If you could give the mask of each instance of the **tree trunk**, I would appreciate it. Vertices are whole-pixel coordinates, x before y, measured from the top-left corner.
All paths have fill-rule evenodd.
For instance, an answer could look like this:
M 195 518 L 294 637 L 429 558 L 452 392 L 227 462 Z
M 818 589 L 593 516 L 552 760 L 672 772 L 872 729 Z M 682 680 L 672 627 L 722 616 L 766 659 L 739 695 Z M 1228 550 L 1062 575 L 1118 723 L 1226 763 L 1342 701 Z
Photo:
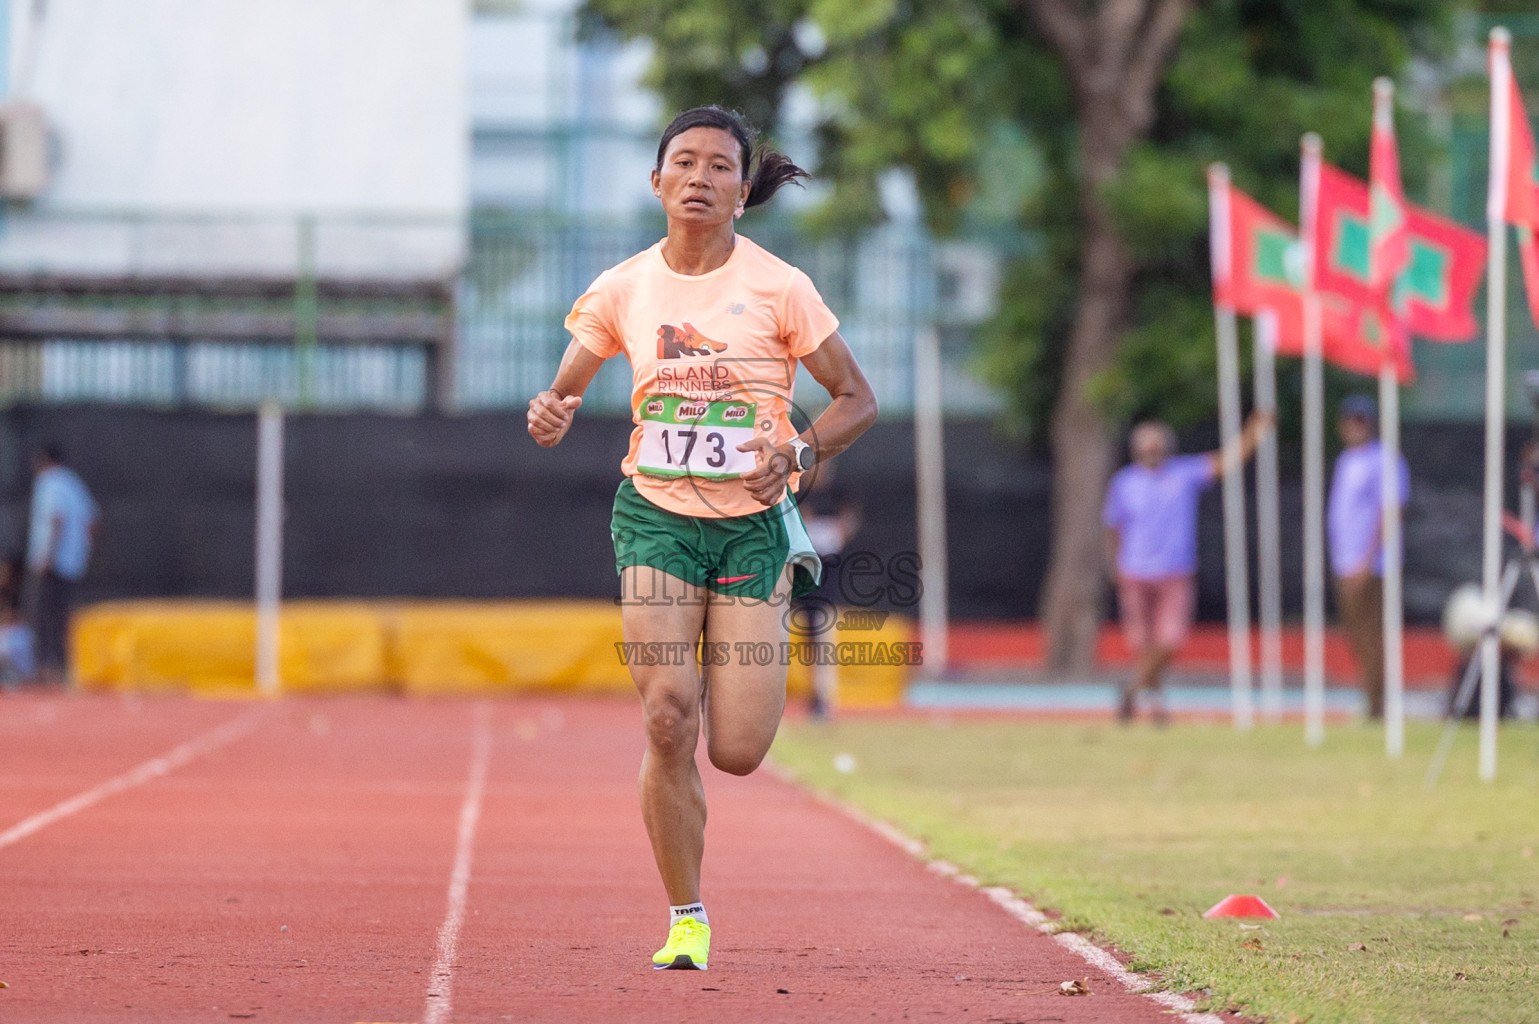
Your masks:
M 1020 0 L 1064 63 L 1074 90 L 1078 132 L 1078 188 L 1082 231 L 1077 309 L 1052 427 L 1053 467 L 1052 538 L 1042 617 L 1049 637 L 1048 668 L 1059 673 L 1084 673 L 1093 667 L 1103 581 L 1101 505 L 1117 448 L 1110 426 L 1089 396 L 1092 382 L 1115 364 L 1119 338 L 1129 319 L 1134 266 L 1103 192 L 1117 177 L 1128 149 L 1152 127 L 1158 84 L 1192 0 L 1110 0 L 1088 5 L 1077 0 Z
M 1133 270 L 1131 259 L 1100 189 L 1115 178 L 1131 140 L 1113 95 L 1081 105 L 1079 199 L 1083 229 L 1077 309 L 1051 429 L 1053 458 L 1051 550 L 1044 596 L 1043 621 L 1048 637 L 1048 668 L 1057 673 L 1084 674 L 1094 667 L 1097 634 L 1101 618 L 1103 539 L 1101 505 L 1118 446 L 1110 427 L 1089 394 L 1092 381 L 1115 364 L 1118 338 L 1125 325 Z

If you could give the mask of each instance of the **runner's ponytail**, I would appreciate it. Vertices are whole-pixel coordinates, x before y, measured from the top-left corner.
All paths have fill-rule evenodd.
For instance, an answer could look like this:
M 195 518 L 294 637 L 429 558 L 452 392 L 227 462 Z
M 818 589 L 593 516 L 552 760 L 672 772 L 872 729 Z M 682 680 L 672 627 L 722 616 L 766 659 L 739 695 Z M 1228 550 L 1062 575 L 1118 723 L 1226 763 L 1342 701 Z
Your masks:
M 781 187 L 790 183 L 800 184 L 799 179 L 809 178 L 810 174 L 781 153 L 761 147 L 756 154 L 756 166 L 751 177 L 751 188 L 744 207 L 750 208 L 768 202 Z

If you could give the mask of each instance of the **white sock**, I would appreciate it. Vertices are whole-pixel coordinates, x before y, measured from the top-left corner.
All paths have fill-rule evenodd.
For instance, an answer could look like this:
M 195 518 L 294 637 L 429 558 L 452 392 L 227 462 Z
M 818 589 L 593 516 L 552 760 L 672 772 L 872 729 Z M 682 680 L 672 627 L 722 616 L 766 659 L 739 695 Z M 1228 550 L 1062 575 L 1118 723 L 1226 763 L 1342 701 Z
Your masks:
M 669 917 L 670 927 L 683 918 L 688 917 L 695 919 L 699 923 L 709 927 L 709 922 L 703 903 L 695 902 L 687 905 L 670 906 L 670 913 Z

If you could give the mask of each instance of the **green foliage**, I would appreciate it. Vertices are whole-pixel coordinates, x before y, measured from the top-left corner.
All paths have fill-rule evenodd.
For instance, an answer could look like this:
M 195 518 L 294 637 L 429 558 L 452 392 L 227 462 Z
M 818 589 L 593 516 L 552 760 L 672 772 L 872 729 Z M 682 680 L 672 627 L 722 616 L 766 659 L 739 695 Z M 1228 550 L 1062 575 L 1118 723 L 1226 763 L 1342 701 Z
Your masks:
M 1139 266 L 1137 294 L 1115 372 L 1097 388 L 1108 412 L 1118 418 L 1152 414 L 1183 425 L 1211 416 L 1216 399 L 1213 334 L 1206 238 L 1207 213 L 1203 168 L 1211 161 L 1227 162 L 1236 183 L 1288 219 L 1296 221 L 1299 138 L 1309 130 L 1322 134 L 1328 159 L 1357 174 L 1366 174 L 1372 79 L 1400 72 L 1417 48 L 1430 52 L 1443 45 L 1452 3 L 1442 0 L 1339 0 L 1301 4 L 1271 0 L 1206 5 L 1192 12 L 1159 94 L 1157 120 L 1150 140 L 1130 153 L 1111 198 L 1123 234 Z M 1420 119 L 1402 113 L 1397 124 L 1408 193 L 1419 195 L 1432 143 Z
M 787 87 L 801 75 L 813 57 L 798 45 L 796 26 L 805 19 L 812 4 L 807 0 L 587 0 L 578 15 L 584 34 L 611 30 L 626 39 L 650 39 L 657 52 L 646 83 L 661 94 L 670 117 L 682 109 L 713 103 L 739 111 L 770 136 L 774 133 Z
M 835 187 L 811 225 L 818 230 L 856 230 L 881 218 L 877 176 L 895 166 L 911 170 L 931 228 L 941 233 L 1006 226 L 1038 237 L 1006 272 L 1000 314 L 983 332 L 979 368 L 1010 395 L 1015 425 L 1039 437 L 1056 394 L 1076 296 L 1080 224 L 1074 161 L 1075 107 L 1064 67 L 1035 31 L 1024 0 L 586 0 L 587 23 L 658 44 L 652 79 L 672 109 L 703 102 L 731 102 L 773 130 L 787 88 L 796 81 L 810 86 L 823 105 L 817 172 Z M 1154 414 L 1184 425 L 1211 415 L 1216 399 L 1206 243 L 1205 165 L 1215 159 L 1229 162 L 1235 182 L 1283 215 L 1296 220 L 1299 137 L 1311 129 L 1325 136 L 1327 158 L 1358 174 L 1366 173 L 1372 79 L 1401 72 L 1412 55 L 1444 50 L 1461 0 L 1215 0 L 1192 11 L 1158 94 L 1157 118 L 1149 139 L 1133 149 L 1107 195 L 1137 268 L 1117 367 L 1094 387 L 1114 419 Z M 1431 146 L 1423 124 L 1403 115 L 1399 127 L 1408 195 L 1419 196 Z M 820 31 L 820 47 L 798 47 L 813 23 Z M 755 45 L 771 59 L 744 61 Z

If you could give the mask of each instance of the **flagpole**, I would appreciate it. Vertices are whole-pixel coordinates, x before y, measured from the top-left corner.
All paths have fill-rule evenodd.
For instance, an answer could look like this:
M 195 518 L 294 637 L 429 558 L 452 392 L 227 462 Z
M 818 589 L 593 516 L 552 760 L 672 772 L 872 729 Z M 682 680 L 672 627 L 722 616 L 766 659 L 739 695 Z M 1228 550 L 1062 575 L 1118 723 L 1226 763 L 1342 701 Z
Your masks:
M 918 527 L 921 588 L 919 615 L 921 647 L 924 654 L 921 676 L 935 680 L 947 671 L 949 621 L 945 486 L 944 427 L 940 346 L 937 330 L 932 324 L 919 327 L 914 334 L 914 413 L 917 507 L 920 512 Z
M 1386 754 L 1392 758 L 1401 757 L 1404 749 L 1403 589 L 1400 492 L 1399 390 L 1395 364 L 1386 362 L 1380 368 L 1378 379 L 1381 463 L 1380 468 L 1381 531 L 1383 550 L 1382 622 L 1384 637 L 1384 709 Z
M 1302 294 L 1304 327 L 1303 394 L 1304 635 L 1304 703 L 1305 739 L 1308 746 L 1320 746 L 1324 740 L 1324 474 L 1322 328 L 1320 299 L 1313 286 L 1322 142 L 1317 134 L 1309 133 L 1302 138 L 1301 183 L 1301 237 L 1305 251 Z
M 1225 563 L 1232 719 L 1235 730 L 1252 729 L 1254 721 L 1251 663 L 1247 555 L 1242 464 L 1238 456 L 1241 412 L 1236 310 L 1231 301 L 1214 301 L 1218 364 Z M 1229 192 L 1228 169 L 1221 163 L 1209 167 L 1210 249 L 1215 291 L 1221 294 L 1227 287 L 1231 272 Z
M 1391 759 L 1402 756 L 1404 748 L 1403 576 L 1402 521 L 1400 499 L 1400 423 L 1397 360 L 1394 341 L 1387 347 L 1379 372 L 1381 538 L 1384 552 L 1382 599 L 1384 716 L 1386 752 Z M 1374 80 L 1374 130 L 1393 133 L 1393 81 L 1383 77 Z M 1404 337 L 1398 330 L 1390 333 L 1395 340 Z M 1374 250 L 1370 244 L 1370 261 Z
M 1500 663 L 1499 641 L 1495 626 L 1500 604 L 1501 538 L 1500 518 L 1503 508 L 1505 404 L 1506 380 L 1506 234 L 1507 182 L 1509 155 L 1510 37 L 1506 29 L 1498 26 L 1490 32 L 1491 86 L 1490 142 L 1487 219 L 1488 236 L 1487 305 L 1486 453 L 1483 516 L 1483 596 L 1490 627 L 1482 636 L 1479 742 L 1479 776 L 1484 782 L 1495 779 L 1497 763 L 1498 692 Z
M 1260 676 L 1261 708 L 1264 720 L 1271 724 L 1280 723 L 1282 715 L 1283 682 L 1281 628 L 1281 579 L 1279 481 L 1277 432 L 1271 429 L 1263 435 L 1256 453 L 1260 651 Z M 1254 403 L 1256 411 L 1276 413 L 1275 365 L 1278 329 L 1277 313 L 1263 309 L 1254 318 Z

